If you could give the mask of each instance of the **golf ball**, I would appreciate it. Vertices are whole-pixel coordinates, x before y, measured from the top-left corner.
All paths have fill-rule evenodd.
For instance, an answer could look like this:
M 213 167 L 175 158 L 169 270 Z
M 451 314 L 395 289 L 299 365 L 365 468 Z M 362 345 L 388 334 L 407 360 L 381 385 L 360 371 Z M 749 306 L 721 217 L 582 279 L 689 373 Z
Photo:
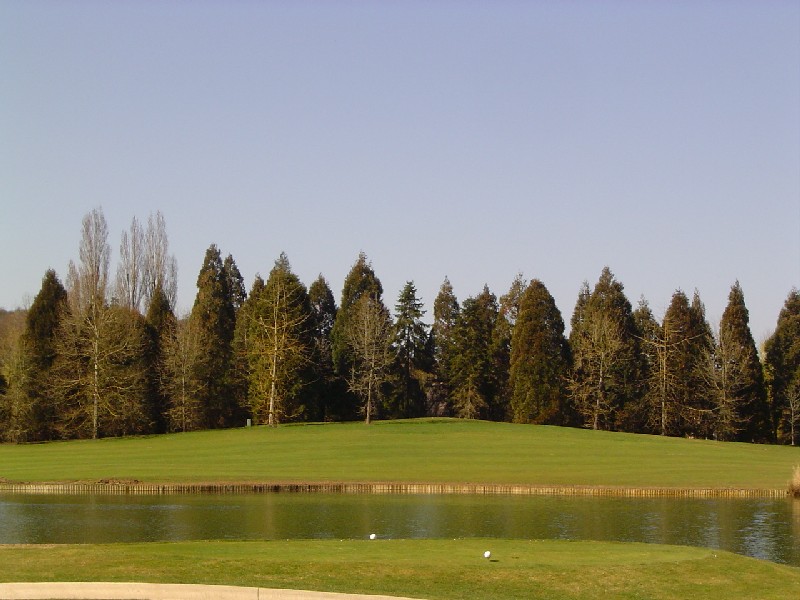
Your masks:
M 369 539 L 372 540 L 376 539 L 376 535 L 377 534 L 373 533 L 369 535 Z
M 484 552 L 483 556 L 488 559 L 489 558 L 491 557 L 491 552 L 487 550 L 487 551 Z

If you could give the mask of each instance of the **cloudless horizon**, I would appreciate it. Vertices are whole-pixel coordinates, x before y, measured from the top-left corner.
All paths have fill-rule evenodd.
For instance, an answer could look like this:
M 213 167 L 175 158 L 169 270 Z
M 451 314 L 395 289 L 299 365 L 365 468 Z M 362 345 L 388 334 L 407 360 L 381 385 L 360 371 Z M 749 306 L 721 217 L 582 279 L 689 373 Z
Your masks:
M 593 286 L 606 264 L 622 283 L 634 308 L 643 295 L 660 319 L 676 289 L 699 292 L 712 327 L 719 323 L 732 283 L 741 282 L 757 345 L 771 333 L 790 289 L 800 286 L 800 4 L 792 1 L 604 2 L 437 1 L 433 2 L 302 1 L 5 1 L 0 4 L 0 245 L 0 308 L 13 309 L 33 300 L 49 267 L 64 281 L 69 261 L 78 259 L 81 219 L 94 208 L 102 207 L 109 226 L 114 276 L 121 231 L 161 210 L 179 270 L 178 311 L 187 312 L 194 302 L 197 275 L 209 244 L 234 257 L 249 290 L 256 272 L 266 276 L 282 251 L 306 286 L 323 273 L 338 302 L 344 279 L 361 250 L 370 258 L 391 309 L 405 282 L 413 279 L 431 322 L 434 298 L 447 275 L 460 302 L 488 285 L 498 297 L 506 293 L 517 273 L 544 281 L 568 325 L 583 280 Z

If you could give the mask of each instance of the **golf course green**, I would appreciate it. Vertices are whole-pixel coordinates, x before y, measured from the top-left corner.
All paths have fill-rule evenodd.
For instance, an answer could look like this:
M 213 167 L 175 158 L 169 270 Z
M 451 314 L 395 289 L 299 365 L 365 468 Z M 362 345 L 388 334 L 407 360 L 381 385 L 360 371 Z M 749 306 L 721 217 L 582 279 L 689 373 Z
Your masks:
M 0 547 L 0 581 L 121 581 L 217 584 L 403 596 L 430 599 L 605 599 L 612 598 L 783 599 L 800 597 L 800 569 L 707 549 L 658 545 L 585 542 L 465 539 L 461 540 L 410 540 L 222 542 L 215 541 L 177 543 Z M 483 558 L 484 550 L 491 550 L 491 559 Z
M 800 464 L 800 448 L 662 437 L 544 426 L 444 419 L 376 422 L 367 427 L 362 423 L 299 425 L 208 431 L 157 436 L 59 442 L 23 445 L 0 445 L 0 477 L 8 482 L 52 482 L 120 480 L 160 483 L 239 482 L 415 482 L 687 488 L 787 489 L 794 465 Z
M 625 488 L 731 488 L 749 490 L 785 489 L 800 455 L 798 448 L 692 440 L 548 427 L 442 419 L 364 423 L 291 425 L 132 438 L 0 446 L 0 479 L 6 482 L 87 482 L 110 480 L 162 483 L 263 482 L 407 482 L 601 486 Z M 650 544 L 471 538 L 467 539 L 219 541 L 77 545 L 0 545 L 0 581 L 122 581 L 213 584 L 393 595 L 428 599 L 481 598 L 800 598 L 800 569 L 711 549 Z

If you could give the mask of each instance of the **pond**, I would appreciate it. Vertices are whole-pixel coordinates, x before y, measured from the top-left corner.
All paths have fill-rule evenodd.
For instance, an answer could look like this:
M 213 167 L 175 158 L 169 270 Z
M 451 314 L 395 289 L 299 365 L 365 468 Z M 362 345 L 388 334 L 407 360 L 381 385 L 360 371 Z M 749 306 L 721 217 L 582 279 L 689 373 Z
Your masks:
M 276 494 L 186 495 L 44 495 L 0 494 L 0 544 L 45 543 L 94 543 L 223 539 L 302 539 L 317 538 L 360 539 L 374 533 L 380 538 L 458 538 L 469 537 L 619 541 L 630 541 L 710 547 L 800 567 L 800 502 L 787 499 L 706 499 L 559 497 L 483 495 Z

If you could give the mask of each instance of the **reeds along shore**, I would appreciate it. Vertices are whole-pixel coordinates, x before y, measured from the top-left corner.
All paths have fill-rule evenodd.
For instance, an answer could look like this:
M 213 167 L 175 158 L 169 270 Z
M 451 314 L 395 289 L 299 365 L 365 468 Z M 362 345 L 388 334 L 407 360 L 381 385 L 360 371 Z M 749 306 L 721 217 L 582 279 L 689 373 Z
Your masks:
M 698 498 L 781 498 L 792 495 L 792 491 L 785 489 L 691 488 L 638 488 L 603 486 L 559 486 L 476 484 L 363 482 L 339 483 L 228 483 L 152 484 L 137 482 L 101 482 L 41 483 L 0 483 L 0 493 L 45 494 L 134 494 L 148 495 L 177 494 L 296 493 L 400 494 L 490 494 L 552 496 L 593 496 L 642 498 L 653 497 Z

